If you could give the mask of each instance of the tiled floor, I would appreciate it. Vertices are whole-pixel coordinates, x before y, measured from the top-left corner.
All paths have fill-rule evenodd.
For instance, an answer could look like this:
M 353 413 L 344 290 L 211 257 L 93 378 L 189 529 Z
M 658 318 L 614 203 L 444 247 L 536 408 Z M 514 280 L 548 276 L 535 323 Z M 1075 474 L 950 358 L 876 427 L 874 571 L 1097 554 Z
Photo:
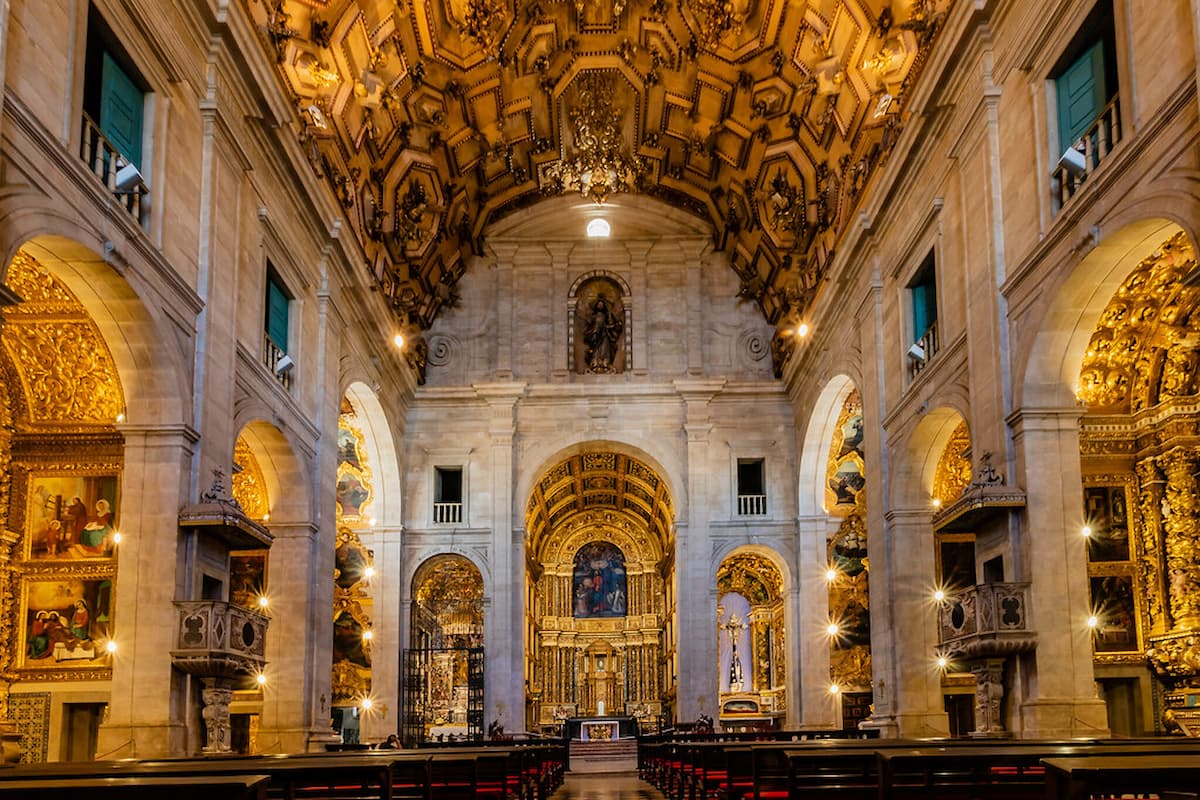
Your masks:
M 551 800 L 663 800 L 664 795 L 648 783 L 638 779 L 636 773 L 606 773 L 574 774 L 568 773 L 562 786 L 552 795 Z

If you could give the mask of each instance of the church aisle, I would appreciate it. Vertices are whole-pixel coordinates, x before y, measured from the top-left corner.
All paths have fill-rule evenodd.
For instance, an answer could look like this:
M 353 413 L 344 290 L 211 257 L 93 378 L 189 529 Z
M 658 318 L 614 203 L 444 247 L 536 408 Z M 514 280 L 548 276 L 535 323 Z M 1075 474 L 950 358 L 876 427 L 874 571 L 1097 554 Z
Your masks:
M 550 800 L 664 800 L 664 795 L 648 783 L 638 778 L 635 772 L 617 773 L 567 774 L 562 786 L 551 796 Z

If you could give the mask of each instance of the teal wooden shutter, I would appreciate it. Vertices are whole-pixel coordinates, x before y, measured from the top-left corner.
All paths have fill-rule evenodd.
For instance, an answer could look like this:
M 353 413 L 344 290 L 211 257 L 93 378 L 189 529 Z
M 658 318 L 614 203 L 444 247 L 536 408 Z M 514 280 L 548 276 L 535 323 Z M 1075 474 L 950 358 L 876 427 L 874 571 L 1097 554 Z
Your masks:
M 937 319 L 936 284 L 934 280 L 928 280 L 910 287 L 911 292 L 913 316 L 913 326 L 912 341 L 916 343 L 933 326 Z
M 271 340 L 280 351 L 286 353 L 288 344 L 289 312 L 289 306 L 290 300 L 280 284 L 273 275 L 268 275 L 267 287 L 265 331 Z
M 125 159 L 140 169 L 142 148 L 144 94 L 107 51 L 103 55 L 101 82 L 101 94 L 99 126 L 103 134 Z
M 1056 80 L 1060 139 L 1059 151 L 1064 151 L 1075 143 L 1101 114 L 1107 99 L 1103 43 L 1097 43 L 1088 50 Z

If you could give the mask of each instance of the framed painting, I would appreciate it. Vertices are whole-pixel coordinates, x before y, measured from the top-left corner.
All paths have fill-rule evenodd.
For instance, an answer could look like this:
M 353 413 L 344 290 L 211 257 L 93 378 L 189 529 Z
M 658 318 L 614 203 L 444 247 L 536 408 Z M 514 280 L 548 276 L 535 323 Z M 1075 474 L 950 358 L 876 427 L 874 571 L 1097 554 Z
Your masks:
M 1088 554 L 1090 562 L 1123 562 L 1131 559 L 1128 503 L 1125 485 L 1112 486 L 1084 486 L 1085 519 L 1092 532 L 1088 542 Z
M 25 521 L 25 557 L 30 560 L 62 560 L 107 558 L 112 555 L 117 527 L 118 499 L 118 477 L 115 473 L 93 475 L 32 473 L 28 479 Z
M 247 609 L 258 610 L 260 597 L 267 593 L 267 576 L 268 550 L 235 551 L 230 553 L 230 601 L 234 604 Z
M 110 664 L 107 644 L 114 634 L 112 614 L 114 581 L 112 576 L 97 575 L 75 577 L 71 575 L 39 577 L 27 577 L 23 580 L 20 612 L 19 669 L 30 672 L 60 672 L 70 670 L 108 669 Z
M 608 542 L 593 542 L 583 546 L 576 554 L 573 579 L 573 617 L 579 619 L 615 617 L 624 617 L 627 612 L 627 592 L 624 554 L 620 549 Z
M 1113 574 L 1090 577 L 1091 602 L 1098 620 L 1093 636 L 1094 650 L 1097 654 L 1105 653 L 1140 652 L 1135 596 L 1132 575 Z

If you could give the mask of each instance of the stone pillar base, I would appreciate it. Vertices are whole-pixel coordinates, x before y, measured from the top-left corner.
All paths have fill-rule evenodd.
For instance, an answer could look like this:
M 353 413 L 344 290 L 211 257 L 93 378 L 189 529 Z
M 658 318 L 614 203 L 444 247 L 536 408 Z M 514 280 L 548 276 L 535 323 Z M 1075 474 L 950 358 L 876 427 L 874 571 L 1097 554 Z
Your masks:
M 342 743 L 341 736 L 330 728 L 319 729 L 307 728 L 260 728 L 257 738 L 259 752 L 263 754 L 295 754 L 309 752 L 324 752 L 326 743 Z
M 5 721 L 0 723 L 0 751 L 2 755 L 0 763 L 7 764 L 14 764 L 20 761 L 23 751 L 20 733 L 15 723 Z
M 1108 738 L 1111 734 L 1107 725 L 1107 708 L 1103 701 L 1097 698 L 1072 698 L 1058 700 L 1052 699 L 1038 700 L 1022 704 L 1020 708 L 1022 738 L 1064 739 L 1077 738 Z
M 871 717 L 858 724 L 861 730 L 879 729 L 881 738 L 949 738 L 949 718 L 945 712 L 930 712 L 928 713 L 913 713 Z
M 104 760 L 124 758 L 154 758 L 177 755 L 185 755 L 186 728 L 181 724 L 155 724 L 117 725 L 101 724 L 97 742 L 97 760 Z

